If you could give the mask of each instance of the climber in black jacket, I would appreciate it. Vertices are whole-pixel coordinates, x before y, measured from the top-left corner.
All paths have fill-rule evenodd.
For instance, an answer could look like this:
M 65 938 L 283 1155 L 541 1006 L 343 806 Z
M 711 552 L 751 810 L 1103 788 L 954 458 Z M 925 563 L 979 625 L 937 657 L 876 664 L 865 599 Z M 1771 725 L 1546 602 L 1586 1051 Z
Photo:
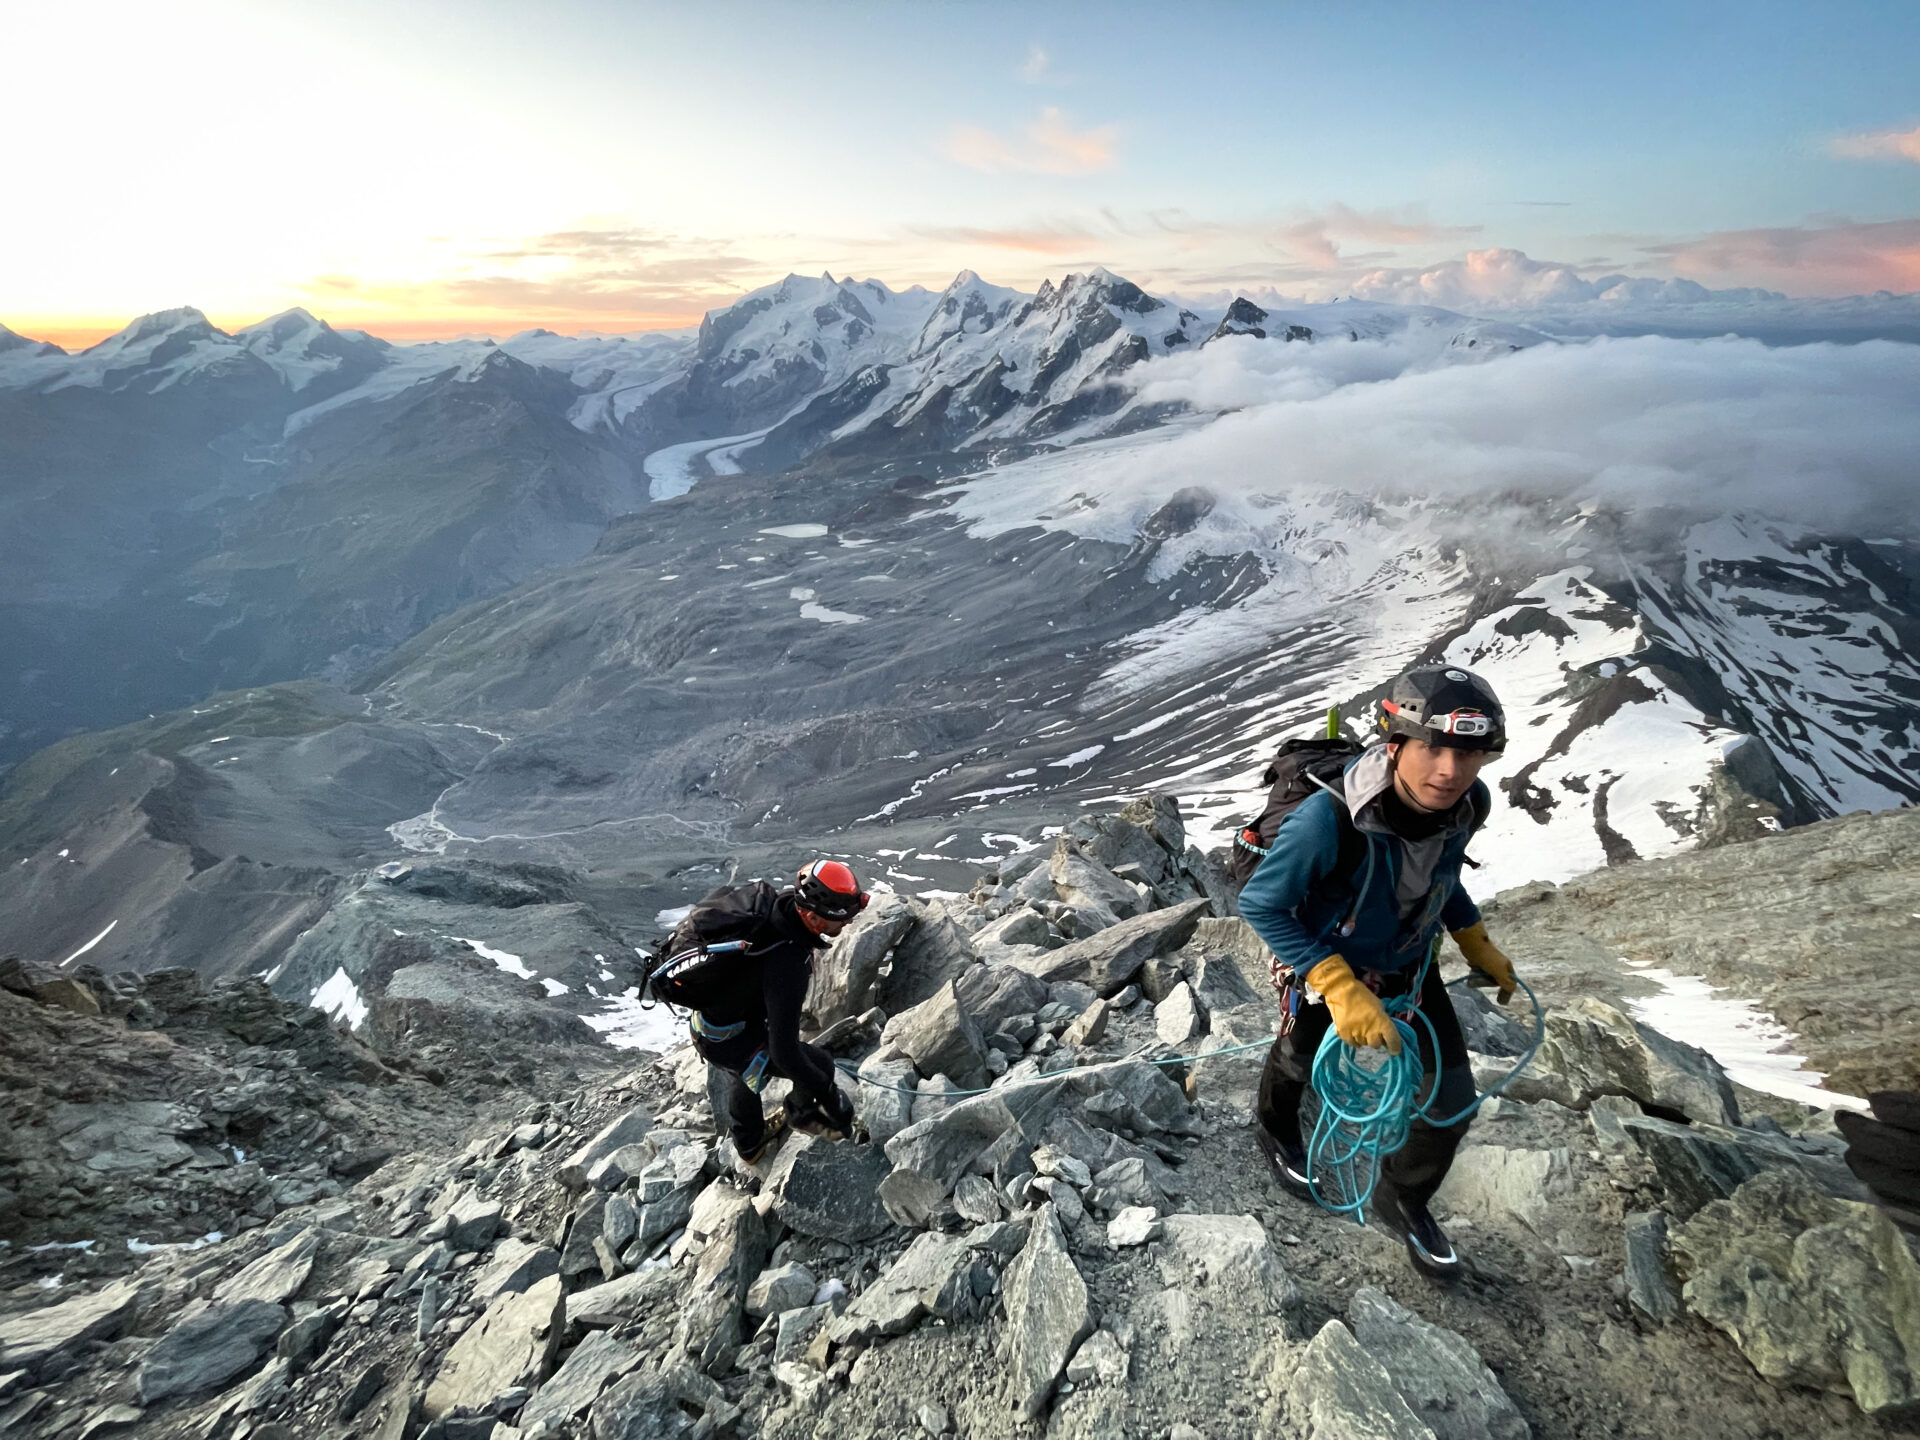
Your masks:
M 838 1085 L 830 1055 L 800 1040 L 799 1020 L 812 975 L 812 959 L 869 901 L 851 868 L 841 861 L 817 860 L 800 870 L 792 887 L 777 891 L 765 882 L 721 888 L 699 901 L 676 932 L 691 937 L 724 929 L 734 940 L 706 947 L 707 959 L 697 960 L 674 976 L 670 998 L 693 1009 L 691 1032 L 696 1049 L 709 1063 L 730 1073 L 729 1120 L 734 1146 L 745 1163 L 755 1163 L 785 1126 L 840 1139 L 852 1132 L 855 1110 Z M 793 1086 L 783 1114 L 770 1126 L 759 1093 L 773 1077 L 785 1077 Z

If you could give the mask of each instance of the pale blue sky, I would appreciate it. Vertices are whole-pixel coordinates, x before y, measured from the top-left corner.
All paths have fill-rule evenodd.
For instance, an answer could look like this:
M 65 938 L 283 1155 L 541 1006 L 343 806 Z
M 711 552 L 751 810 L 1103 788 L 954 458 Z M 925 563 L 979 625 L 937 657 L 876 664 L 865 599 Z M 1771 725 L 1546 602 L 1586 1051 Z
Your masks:
M 877 274 L 891 283 L 942 283 L 963 265 L 1020 286 L 1094 262 L 1185 293 L 1254 285 L 1324 295 L 1372 268 L 1416 268 L 1495 246 L 1576 265 L 1821 294 L 1920 286 L 1920 4 L 1323 5 L 364 3 L 103 2 L 0 15 L 0 48 L 14 57 L 12 111 L 31 139 L 7 159 L 8 224 L 0 239 L 0 321 L 84 329 L 166 304 L 192 303 L 234 320 L 297 303 L 350 321 L 421 327 L 536 320 L 565 328 L 677 323 L 789 269 Z

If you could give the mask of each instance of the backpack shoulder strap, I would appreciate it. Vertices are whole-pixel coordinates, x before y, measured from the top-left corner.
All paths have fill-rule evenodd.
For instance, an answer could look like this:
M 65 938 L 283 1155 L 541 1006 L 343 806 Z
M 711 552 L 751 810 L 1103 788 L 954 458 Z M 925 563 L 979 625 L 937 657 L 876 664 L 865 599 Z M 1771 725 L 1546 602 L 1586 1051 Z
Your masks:
M 1334 870 L 1325 878 L 1345 880 L 1355 877 L 1367 858 L 1368 842 L 1354 823 L 1344 795 L 1344 784 L 1331 784 L 1309 775 L 1313 783 L 1328 794 L 1336 822 L 1338 851 Z

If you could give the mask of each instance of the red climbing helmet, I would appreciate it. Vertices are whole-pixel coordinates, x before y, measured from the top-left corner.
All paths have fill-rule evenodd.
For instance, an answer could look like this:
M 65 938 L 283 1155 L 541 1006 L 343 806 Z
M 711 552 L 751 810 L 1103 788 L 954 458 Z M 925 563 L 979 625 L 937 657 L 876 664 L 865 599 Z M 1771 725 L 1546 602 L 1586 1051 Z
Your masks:
M 849 920 L 866 907 L 870 897 L 862 888 L 851 867 L 838 860 L 815 860 L 797 872 L 794 887 L 798 905 L 825 919 L 839 921 Z

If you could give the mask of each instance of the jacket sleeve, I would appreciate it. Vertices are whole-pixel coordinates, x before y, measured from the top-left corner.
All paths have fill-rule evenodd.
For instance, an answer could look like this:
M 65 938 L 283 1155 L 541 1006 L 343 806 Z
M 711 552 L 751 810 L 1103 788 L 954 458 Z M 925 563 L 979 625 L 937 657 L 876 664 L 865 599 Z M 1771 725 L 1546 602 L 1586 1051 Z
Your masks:
M 1338 951 L 1323 943 L 1300 922 L 1297 910 L 1314 885 L 1331 872 L 1339 861 L 1339 820 L 1332 797 L 1323 792 L 1313 795 L 1282 821 L 1271 848 L 1239 894 L 1239 911 L 1283 966 L 1299 976 Z
M 1442 911 L 1442 923 L 1448 932 L 1456 932 L 1470 927 L 1481 920 L 1481 913 L 1477 905 L 1466 891 L 1463 885 L 1456 883 Z
M 800 1086 L 830 1101 L 836 1090 L 834 1066 L 825 1052 L 800 1041 L 799 1020 L 809 981 L 808 967 L 792 960 L 766 964 L 764 971 L 764 996 L 767 1021 L 769 1058 L 774 1069 Z

